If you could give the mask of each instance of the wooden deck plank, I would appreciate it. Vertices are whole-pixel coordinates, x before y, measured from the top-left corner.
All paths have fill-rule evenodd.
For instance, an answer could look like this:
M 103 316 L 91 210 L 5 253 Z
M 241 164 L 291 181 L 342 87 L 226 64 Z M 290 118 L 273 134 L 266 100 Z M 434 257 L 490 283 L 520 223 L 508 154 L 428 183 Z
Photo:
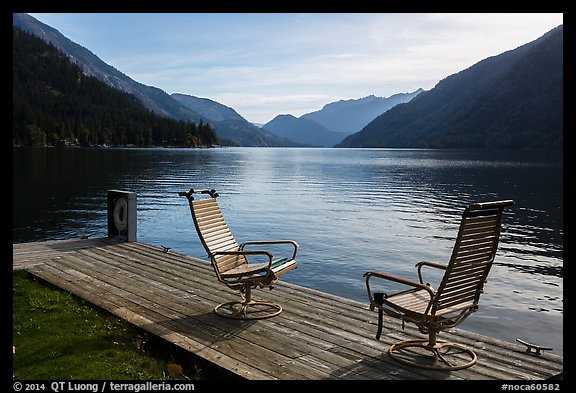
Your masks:
M 401 365 L 389 357 L 386 352 L 390 344 L 401 339 L 421 338 L 422 334 L 409 324 L 402 331 L 397 320 L 386 320 L 380 342 L 374 339 L 377 315 L 362 303 L 280 281 L 273 290 L 255 290 L 254 296 L 280 303 L 284 309 L 283 313 L 271 319 L 255 321 L 237 321 L 219 317 L 212 312 L 216 304 L 237 299 L 238 295 L 217 281 L 209 262 L 138 242 L 119 243 L 108 238 L 96 238 L 13 244 L 13 269 L 25 269 L 39 277 L 105 309 L 137 326 L 237 375 L 247 379 L 439 379 L 469 380 L 484 379 L 507 380 L 538 380 L 555 376 L 563 371 L 563 357 L 547 353 L 539 357 L 527 354 L 522 346 L 459 329 L 442 333 L 442 339 L 455 341 L 473 347 L 478 355 L 478 363 L 471 368 L 450 372 L 418 369 Z
M 89 248 L 104 245 L 116 244 L 119 242 L 113 239 L 99 237 L 97 238 L 87 239 L 59 240 L 54 240 L 41 242 L 19 243 L 13 244 L 13 269 L 24 269 L 29 266 L 33 266 L 52 256 L 58 256 L 67 253 L 71 253 L 83 248 Z

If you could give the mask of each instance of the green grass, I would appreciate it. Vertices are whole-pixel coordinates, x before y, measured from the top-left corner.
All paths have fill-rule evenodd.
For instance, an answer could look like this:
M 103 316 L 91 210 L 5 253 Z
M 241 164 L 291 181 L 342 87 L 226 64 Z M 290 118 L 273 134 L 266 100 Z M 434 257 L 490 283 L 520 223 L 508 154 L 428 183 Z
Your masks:
M 13 357 L 13 378 L 20 380 L 129 380 L 212 379 L 210 370 L 203 370 L 195 360 L 191 360 L 190 355 L 169 344 L 148 335 L 133 325 L 108 313 L 69 293 L 37 279 L 25 271 L 15 271 L 13 275 L 13 343 L 15 350 Z M 182 373 L 169 373 L 175 368 L 169 364 L 179 364 L 182 368 Z

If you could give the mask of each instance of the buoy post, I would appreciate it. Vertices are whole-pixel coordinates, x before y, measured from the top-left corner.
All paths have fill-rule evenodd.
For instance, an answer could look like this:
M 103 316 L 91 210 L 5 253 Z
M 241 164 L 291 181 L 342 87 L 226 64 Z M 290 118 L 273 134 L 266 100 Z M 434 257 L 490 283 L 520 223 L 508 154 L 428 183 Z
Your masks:
M 108 190 L 107 195 L 107 213 L 108 237 L 113 238 L 117 238 L 129 242 L 136 241 L 137 237 L 137 221 L 136 217 L 137 203 L 136 193 L 127 191 L 117 190 Z

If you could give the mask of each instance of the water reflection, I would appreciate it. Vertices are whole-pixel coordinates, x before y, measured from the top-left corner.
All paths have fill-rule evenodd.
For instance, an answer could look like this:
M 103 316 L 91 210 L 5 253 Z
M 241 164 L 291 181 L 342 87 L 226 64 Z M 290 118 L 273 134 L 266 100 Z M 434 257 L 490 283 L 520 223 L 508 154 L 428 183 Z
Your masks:
M 531 266 L 509 263 L 505 263 L 495 262 L 495 264 L 508 267 L 511 270 L 516 270 L 523 273 L 536 274 L 546 276 L 551 276 L 561 278 L 563 278 L 563 267 L 561 266 L 529 265 Z M 556 283 L 551 283 L 550 285 L 559 286 L 561 285 Z

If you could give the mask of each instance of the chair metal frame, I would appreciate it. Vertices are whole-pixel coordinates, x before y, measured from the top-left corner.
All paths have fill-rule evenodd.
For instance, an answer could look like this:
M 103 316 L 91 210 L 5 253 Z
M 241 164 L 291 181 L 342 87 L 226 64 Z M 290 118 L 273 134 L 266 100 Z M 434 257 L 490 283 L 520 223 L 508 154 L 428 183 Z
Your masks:
M 177 194 L 187 198 L 196 230 L 210 260 L 218 281 L 232 289 L 240 292 L 240 300 L 218 304 L 214 309 L 214 313 L 227 318 L 249 320 L 269 318 L 279 315 L 283 310 L 282 306 L 273 302 L 252 299 L 252 290 L 258 287 L 263 288 L 267 287 L 271 289 L 282 275 L 298 267 L 296 257 L 299 245 L 295 240 L 270 240 L 248 241 L 238 244 L 227 225 L 216 199 L 219 195 L 214 190 L 203 189 L 197 190 L 192 189 Z M 264 248 L 271 245 L 287 245 L 291 251 L 286 258 L 276 258 L 274 254 Z M 249 257 L 257 258 L 258 256 L 267 262 L 250 263 Z M 207 194 L 209 198 L 195 200 L 193 194 Z M 246 249 L 256 245 L 258 249 Z
M 447 265 L 426 261 L 416 263 L 419 282 L 375 271 L 364 273 L 371 310 L 378 309 L 378 330 L 375 338 L 380 340 L 383 313 L 401 320 L 404 328 L 404 322 L 414 323 L 422 334 L 429 334 L 427 339 L 406 340 L 395 343 L 389 347 L 388 353 L 393 358 L 403 363 L 422 368 L 441 370 L 456 370 L 469 367 L 476 363 L 478 357 L 470 348 L 456 343 L 437 340 L 437 336 L 441 331 L 454 328 L 479 309 L 478 303 L 497 251 L 501 228 L 501 219 L 504 208 L 515 205 L 512 199 L 471 204 L 464 211 L 451 257 Z M 423 267 L 445 270 L 442 279 L 437 289 L 425 282 L 422 272 Z M 370 279 L 378 279 L 382 287 L 389 281 L 409 288 L 396 293 L 374 292 L 370 284 Z

